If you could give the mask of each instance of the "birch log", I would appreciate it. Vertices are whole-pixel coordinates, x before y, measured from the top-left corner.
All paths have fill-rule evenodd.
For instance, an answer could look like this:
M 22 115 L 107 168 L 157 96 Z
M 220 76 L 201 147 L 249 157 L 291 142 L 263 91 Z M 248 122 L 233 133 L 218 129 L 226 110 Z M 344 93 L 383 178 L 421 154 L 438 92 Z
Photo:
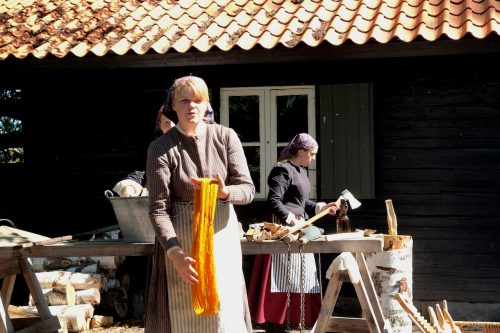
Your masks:
M 90 327 L 90 321 L 93 316 L 94 310 L 93 306 L 89 304 L 85 304 L 83 305 L 76 305 L 70 306 L 66 305 L 50 306 L 49 305 L 49 309 L 52 315 L 57 316 L 61 324 L 61 327 L 66 327 L 68 332 L 79 332 L 88 331 Z M 37 314 L 37 308 L 32 306 L 26 307 L 18 307 L 23 309 L 26 313 L 30 313 Z
M 79 266 L 71 267 L 68 269 L 65 270 L 74 273 L 78 273 L 76 272 L 90 274 L 95 274 L 99 273 L 98 263 L 91 263 L 90 264 Z
M 99 257 L 93 257 L 93 258 L 98 264 L 101 269 L 105 270 L 116 269 L 120 266 L 122 265 L 125 260 L 125 257 L 121 256 L 103 256 Z
M 45 262 L 44 264 L 45 270 L 49 271 L 52 270 L 65 270 L 71 267 L 78 266 L 78 262 L 72 258 L 58 257 L 48 257 L 50 258 L 45 258 Z
M 90 328 L 101 328 L 110 327 L 113 323 L 113 317 L 111 316 L 94 315 L 91 320 L 90 326 L 92 327 Z
M 374 286 L 384 315 L 390 322 L 394 333 L 412 333 L 412 321 L 394 297 L 401 292 L 407 299 L 412 300 L 412 286 L 413 282 L 412 273 L 412 247 L 413 243 L 412 238 L 408 236 L 403 248 L 375 253 L 366 256 L 367 265 L 371 274 Z
M 88 288 L 90 289 L 78 290 L 75 293 L 75 304 L 86 304 L 97 305 L 99 304 L 101 299 L 101 295 L 99 291 L 99 289 L 95 288 Z
M 106 270 L 111 269 L 116 269 L 125 262 L 125 257 L 121 256 L 96 256 L 90 257 L 51 257 L 45 258 L 41 257 L 29 258 L 34 268 L 35 272 L 51 271 L 58 270 L 70 270 L 74 272 L 81 272 L 83 268 L 93 264 L 97 264 L 98 268 Z M 96 270 L 93 272 L 97 272 L 97 268 Z
M 51 271 L 49 272 L 38 272 L 36 275 L 42 289 L 57 288 L 61 289 L 66 287 L 68 281 L 77 290 L 93 288 L 97 288 L 101 291 L 107 291 L 107 278 L 101 274 L 74 273 L 65 271 Z
M 68 332 L 77 332 L 88 331 L 90 328 L 90 321 L 93 315 L 94 309 L 92 305 L 88 304 L 82 304 L 84 305 L 64 306 L 65 305 L 57 306 L 53 306 L 49 307 L 52 314 L 57 316 L 60 322 L 65 322 Z
M 100 302 L 101 296 L 98 288 L 93 288 L 85 289 L 76 291 L 69 283 L 67 289 L 42 289 L 42 291 L 49 306 L 50 305 L 72 305 L 85 304 L 98 305 Z M 30 294 L 29 305 L 34 306 L 34 301 Z
M 42 289 L 42 292 L 45 298 L 48 305 L 75 305 L 76 299 L 76 294 L 75 290 L 69 282 L 66 287 L 67 288 L 61 289 L 56 288 L 46 289 Z M 35 302 L 30 294 L 29 305 L 34 306 Z

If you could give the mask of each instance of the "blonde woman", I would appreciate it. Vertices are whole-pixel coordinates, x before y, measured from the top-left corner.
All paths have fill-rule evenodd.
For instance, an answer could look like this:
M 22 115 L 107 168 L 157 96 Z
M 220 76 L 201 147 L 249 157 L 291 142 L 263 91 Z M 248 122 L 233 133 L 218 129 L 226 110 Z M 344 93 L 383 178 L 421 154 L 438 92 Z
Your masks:
M 251 330 L 246 319 L 247 310 L 242 265 L 242 257 L 238 224 L 233 204 L 249 204 L 253 199 L 255 192 L 241 143 L 233 130 L 218 124 L 206 124 L 203 119 L 210 106 L 207 85 L 200 77 L 188 76 L 176 80 L 169 92 L 169 100 L 165 107 L 176 113 L 178 120 L 177 125 L 152 143 L 149 148 L 146 170 L 150 200 L 150 218 L 156 234 L 155 250 L 146 306 L 145 332 L 199 333 L 241 333 Z M 216 283 L 219 301 L 218 314 L 210 316 L 197 316 L 192 308 L 191 285 L 198 283 L 199 276 L 194 267 L 194 260 L 190 255 L 192 239 L 194 189 L 199 186 L 201 177 L 217 179 L 219 184 L 214 225 L 214 255 Z

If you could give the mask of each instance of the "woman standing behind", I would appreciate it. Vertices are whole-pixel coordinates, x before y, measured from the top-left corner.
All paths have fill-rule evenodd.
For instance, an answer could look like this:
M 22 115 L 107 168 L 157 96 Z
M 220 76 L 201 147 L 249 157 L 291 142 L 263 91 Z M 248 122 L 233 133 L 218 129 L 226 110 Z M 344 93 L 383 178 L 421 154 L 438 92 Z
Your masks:
M 309 135 L 304 132 L 295 136 L 292 140 L 282 151 L 278 159 L 278 163 L 271 171 L 268 177 L 269 191 L 267 201 L 273 215 L 273 222 L 292 226 L 326 209 L 330 209 L 330 214 L 335 214 L 337 210 L 336 202 L 329 203 L 315 202 L 309 199 L 310 187 L 307 168 L 316 157 L 318 146 L 317 142 Z M 291 324 L 301 325 L 301 254 L 291 254 L 290 266 L 287 270 L 288 254 L 275 254 L 268 255 L 256 256 L 249 293 L 249 299 L 252 316 L 256 323 L 271 323 L 268 332 L 280 332 L 278 324 L 284 324 L 287 320 L 287 298 L 288 291 L 290 298 L 289 319 Z M 304 254 L 304 266 L 305 277 L 303 286 L 305 295 L 304 306 L 304 322 L 306 326 L 312 326 L 317 319 L 321 306 L 321 295 L 313 253 Z M 292 275 L 288 282 L 288 274 Z
M 188 76 L 176 80 L 171 90 L 170 108 L 177 113 L 178 125 L 153 142 L 148 150 L 147 169 L 148 186 L 150 198 L 150 216 L 156 235 L 154 260 L 146 305 L 145 332 L 164 332 L 181 333 L 216 332 L 239 333 L 248 331 L 245 321 L 245 301 L 240 238 L 237 218 L 232 205 L 251 203 L 255 192 L 241 144 L 235 132 L 221 125 L 204 123 L 203 118 L 209 106 L 207 85 L 200 77 Z M 195 188 L 199 188 L 201 177 L 216 178 L 219 183 L 214 223 L 214 245 L 213 254 L 215 265 L 216 286 L 219 300 L 218 314 L 210 316 L 197 316 L 193 310 L 190 287 L 198 282 L 199 277 L 190 254 L 193 238 L 193 197 Z
M 145 171 L 139 171 L 137 170 L 133 172 L 128 174 L 125 179 L 121 180 L 113 186 L 113 191 L 117 193 L 120 197 L 141 196 L 147 196 L 148 192 L 146 188 L 146 184 Z M 162 106 L 157 114 L 156 124 L 154 134 L 155 132 L 155 138 L 165 133 L 169 130 L 175 126 L 175 122 L 171 119 L 167 117 L 164 106 Z

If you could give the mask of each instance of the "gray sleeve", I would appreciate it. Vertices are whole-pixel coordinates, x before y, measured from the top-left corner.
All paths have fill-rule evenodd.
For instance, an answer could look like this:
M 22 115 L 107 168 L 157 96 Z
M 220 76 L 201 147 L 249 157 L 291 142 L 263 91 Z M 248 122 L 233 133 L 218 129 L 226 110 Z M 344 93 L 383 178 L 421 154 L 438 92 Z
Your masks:
M 164 149 L 160 141 L 156 140 L 150 146 L 148 150 L 147 159 L 146 175 L 148 180 L 149 202 L 150 211 L 149 209 L 150 220 L 155 231 L 157 239 L 165 250 L 175 246 L 180 246 L 170 217 L 171 205 L 169 183 L 171 179 L 171 175 Z
M 125 179 L 129 179 L 134 181 L 144 187 L 145 185 L 145 171 L 135 171 L 133 172 L 128 174 Z
M 234 130 L 229 129 L 227 145 L 228 169 L 228 178 L 226 182 L 229 192 L 228 202 L 241 205 L 250 203 L 253 199 L 255 195 L 255 187 L 251 178 L 248 166 L 242 145 L 237 135 Z

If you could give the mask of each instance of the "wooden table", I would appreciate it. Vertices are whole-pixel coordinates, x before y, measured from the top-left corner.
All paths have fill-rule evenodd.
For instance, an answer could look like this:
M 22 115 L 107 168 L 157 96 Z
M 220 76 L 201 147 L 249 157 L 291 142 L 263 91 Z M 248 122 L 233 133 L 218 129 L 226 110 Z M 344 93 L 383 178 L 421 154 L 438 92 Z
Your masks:
M 76 241 L 47 246 L 35 246 L 23 248 L 7 247 L 0 247 L 0 259 L 4 258 L 9 259 L 27 257 L 58 257 L 81 256 L 148 256 L 152 254 L 154 245 L 151 243 L 133 243 L 116 240 L 93 240 L 91 241 Z M 357 239 L 327 241 L 323 239 L 312 241 L 304 245 L 302 252 L 307 253 L 332 253 L 351 252 L 355 253 L 359 252 L 366 253 L 378 252 L 382 251 L 383 244 L 381 240 L 373 238 L 364 237 Z M 247 242 L 244 238 L 241 242 L 243 254 L 247 255 L 256 254 L 287 253 L 288 249 L 287 245 L 280 241 Z M 293 242 L 290 246 L 293 253 L 299 253 L 299 246 L 297 242 Z
M 45 246 L 19 247 L 0 247 L 0 262 L 12 263 L 23 262 L 30 257 L 60 257 L 83 256 L 147 256 L 152 255 L 154 247 L 153 243 L 133 243 L 116 240 L 93 240 L 91 241 L 77 241 Z M 355 253 L 363 278 L 363 288 L 367 289 L 370 304 L 363 304 L 371 309 L 371 314 L 361 326 L 372 333 L 382 333 L 384 319 L 364 259 L 364 254 L 383 251 L 383 240 L 375 238 L 364 237 L 360 238 L 327 241 L 324 237 L 305 244 L 300 250 L 298 241 L 290 244 L 290 252 L 295 253 L 335 253 L 348 252 Z M 243 255 L 282 253 L 287 253 L 289 249 L 288 245 L 280 241 L 248 242 L 243 238 L 241 242 Z M 325 332 L 327 328 L 332 330 L 346 323 L 337 317 L 330 317 L 331 311 L 322 309 L 322 321 L 327 323 L 328 327 L 323 330 L 317 330 L 317 332 Z M 337 298 L 333 300 L 324 300 L 332 310 Z M 354 318 L 347 318 L 348 322 Z M 41 291 L 34 290 L 35 294 Z M 360 331 L 359 325 L 355 328 Z M 30 284 L 34 281 L 26 281 Z

